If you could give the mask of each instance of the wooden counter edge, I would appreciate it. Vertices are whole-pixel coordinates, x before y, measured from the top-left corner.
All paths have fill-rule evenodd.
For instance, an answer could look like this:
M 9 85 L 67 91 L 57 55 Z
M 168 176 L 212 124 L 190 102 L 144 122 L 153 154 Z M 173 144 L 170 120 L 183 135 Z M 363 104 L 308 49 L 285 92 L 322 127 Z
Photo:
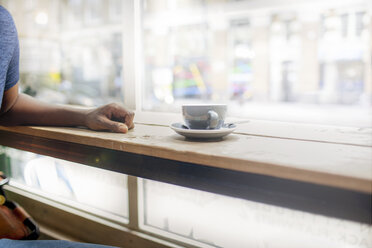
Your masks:
M 350 190 L 370 194 L 372 193 L 372 182 L 371 180 L 327 173 L 290 167 L 285 165 L 256 161 L 252 161 L 230 158 L 226 162 L 226 158 L 222 156 L 206 155 L 195 152 L 176 151 L 168 148 L 151 146 L 147 145 L 131 143 L 130 141 L 116 142 L 108 139 L 106 143 L 96 142 L 94 137 L 78 135 L 70 133 L 69 135 L 43 128 L 27 126 L 7 127 L 0 126 L 0 130 L 8 132 L 49 139 L 69 142 L 79 144 L 92 146 L 127 152 L 185 162 L 203 165 L 230 170 L 253 173 L 280 178 L 300 181 L 328 186 Z M 227 167 L 225 163 L 234 164 L 233 167 Z

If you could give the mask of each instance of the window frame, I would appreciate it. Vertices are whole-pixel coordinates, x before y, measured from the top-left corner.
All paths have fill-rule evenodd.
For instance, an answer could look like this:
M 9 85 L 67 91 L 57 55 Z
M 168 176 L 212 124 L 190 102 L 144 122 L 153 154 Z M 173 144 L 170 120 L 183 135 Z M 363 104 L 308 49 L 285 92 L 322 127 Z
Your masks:
M 125 106 L 136 111 L 136 121 L 139 122 L 165 125 L 173 121 L 180 120 L 181 116 L 179 114 L 167 113 L 160 113 L 143 111 L 142 106 L 143 93 L 142 88 L 144 84 L 143 79 L 143 71 L 142 34 L 141 28 L 142 24 L 141 12 L 143 5 L 143 0 L 129 0 L 123 2 L 123 16 L 127 17 L 123 24 L 122 30 L 123 32 L 123 64 L 122 68 L 124 81 L 122 87 L 124 98 L 123 102 Z M 179 243 L 176 240 L 177 235 L 166 237 L 143 228 L 141 216 L 142 180 L 128 175 L 128 193 L 129 215 L 129 223 L 121 225 L 136 231 L 139 238 L 154 236 L 157 238 L 180 245 L 188 247 L 211 247 L 209 246 L 204 246 L 200 242 L 185 244 L 191 240 L 181 239 Z M 302 127 L 304 131 L 297 134 L 296 138 L 304 134 L 303 139 L 307 139 L 311 136 L 306 131 L 310 127 L 316 129 L 320 125 L 306 124 L 286 123 L 281 122 L 283 129 L 277 128 L 279 122 L 271 121 L 264 121 L 269 131 L 273 127 L 278 137 L 293 138 L 288 131 L 298 127 Z M 256 123 L 257 129 L 251 133 L 254 135 L 263 135 L 258 127 L 263 120 L 252 120 Z M 59 208 L 50 202 L 49 208 Z M 132 232 L 127 229 L 122 229 L 123 232 Z M 233 118 L 233 120 L 242 121 L 238 118 Z M 18 191 L 18 195 L 26 193 Z M 31 198 L 30 201 L 37 201 Z M 170 247 L 165 244 L 163 247 Z M 348 138 L 343 136 L 345 140 Z

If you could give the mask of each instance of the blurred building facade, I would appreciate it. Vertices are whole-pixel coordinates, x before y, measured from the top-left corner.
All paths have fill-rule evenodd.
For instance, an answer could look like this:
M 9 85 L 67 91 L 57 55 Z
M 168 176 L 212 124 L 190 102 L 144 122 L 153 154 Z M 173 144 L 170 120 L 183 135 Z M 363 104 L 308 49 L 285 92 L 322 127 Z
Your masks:
M 269 112 L 259 107 L 266 105 L 271 109 L 288 104 L 298 109 L 296 113 L 302 113 L 302 104 L 313 106 L 316 111 L 326 106 L 349 106 L 370 108 L 372 103 L 371 39 L 372 27 L 371 2 L 364 0 L 295 1 L 291 0 L 274 1 L 194 0 L 142 0 L 141 5 L 141 39 L 140 45 L 142 66 L 141 98 L 143 110 L 177 112 L 181 104 L 187 102 L 224 102 L 230 104 L 237 114 L 251 116 L 252 110 L 249 106 L 253 104 L 256 112 Z M 11 0 L 0 0 L 0 4 L 4 5 L 13 15 L 18 28 L 21 47 L 21 84 L 23 91 L 48 101 L 92 106 L 114 101 L 122 102 L 126 83 L 123 76 L 123 51 L 126 44 L 123 31 L 128 22 L 124 14 L 125 2 L 118 0 Z
M 5 0 L 0 3 L 12 13 L 18 29 L 21 53 L 20 67 L 21 77 L 21 85 L 23 90 L 47 101 L 91 106 L 121 98 L 122 74 L 122 2 L 118 0 L 101 1 L 97 0 L 88 1 L 78 0 L 65 1 L 57 0 L 51 0 L 11 1 Z
M 249 1 L 164 1 L 145 1 L 144 30 L 146 75 L 146 82 L 154 88 L 158 88 L 157 82 L 164 83 L 165 68 L 172 77 L 168 87 L 158 86 L 171 92 L 161 94 L 151 91 L 161 101 L 166 101 L 166 96 L 171 94 L 176 98 L 204 98 L 249 101 L 298 102 L 321 104 L 370 104 L 371 98 L 371 19 L 368 2 L 362 1 Z M 198 79 L 192 68 L 196 66 L 199 70 L 202 80 Z

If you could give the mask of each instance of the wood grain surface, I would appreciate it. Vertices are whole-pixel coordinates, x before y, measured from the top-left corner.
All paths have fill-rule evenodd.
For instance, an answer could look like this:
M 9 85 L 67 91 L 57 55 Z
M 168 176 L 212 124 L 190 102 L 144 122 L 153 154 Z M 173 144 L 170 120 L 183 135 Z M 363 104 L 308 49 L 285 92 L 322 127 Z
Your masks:
M 361 130 L 361 132 L 349 132 L 350 142 L 344 142 L 338 143 L 332 140 L 314 141 L 302 139 L 273 137 L 247 133 L 239 129 L 234 133 L 220 140 L 204 141 L 189 140 L 175 133 L 168 126 L 143 124 L 137 123 L 135 129 L 126 134 L 121 134 L 106 132 L 97 132 L 79 128 L 31 127 L 0 127 L 4 131 L 70 142 L 92 146 L 180 161 L 237 171 L 253 173 L 336 187 L 368 193 L 372 193 L 372 147 L 368 145 L 371 138 L 369 134 L 370 130 Z

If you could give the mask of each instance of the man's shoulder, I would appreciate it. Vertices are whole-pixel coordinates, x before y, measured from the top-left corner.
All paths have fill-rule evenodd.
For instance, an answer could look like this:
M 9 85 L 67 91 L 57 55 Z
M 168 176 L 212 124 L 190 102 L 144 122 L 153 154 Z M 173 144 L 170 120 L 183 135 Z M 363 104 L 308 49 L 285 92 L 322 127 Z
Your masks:
M 0 5 L 0 21 L 3 22 L 13 22 L 12 16 L 11 15 L 4 7 Z
M 15 43 L 14 40 L 17 39 L 17 32 L 15 24 L 11 15 L 5 8 L 0 5 L 0 43 L 4 42 L 7 43 Z M 1 46 L 0 49 L 1 51 Z
M 11 14 L 5 8 L 0 5 L 0 32 L 4 34 L 11 33 L 16 33 L 16 28 Z

